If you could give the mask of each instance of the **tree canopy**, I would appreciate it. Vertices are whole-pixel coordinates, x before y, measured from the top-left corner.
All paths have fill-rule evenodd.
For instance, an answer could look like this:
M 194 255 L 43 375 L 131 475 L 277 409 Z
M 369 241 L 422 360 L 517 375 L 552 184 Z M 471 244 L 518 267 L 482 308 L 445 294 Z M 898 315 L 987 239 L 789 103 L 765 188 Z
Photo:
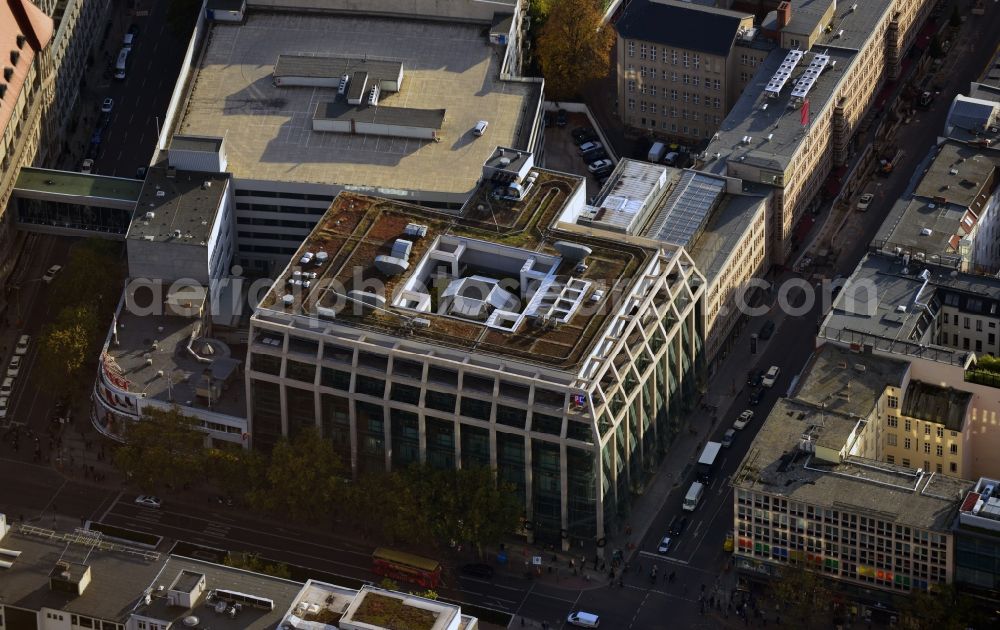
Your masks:
M 75 306 L 68 306 L 60 310 L 54 321 L 45 327 L 40 337 L 39 354 L 39 366 L 49 379 L 55 382 L 74 382 L 79 375 L 83 366 L 91 358 L 91 346 L 94 340 L 98 326 L 98 319 L 94 306 L 86 304 L 82 304 Z
M 551 3 L 545 22 L 540 31 L 537 44 L 537 55 L 546 84 L 546 92 L 556 99 L 567 99 L 575 97 L 587 82 L 607 76 L 611 65 L 611 52 L 616 36 L 612 26 L 602 24 L 602 5 L 596 0 L 556 0 Z
M 303 430 L 292 440 L 283 439 L 274 447 L 259 486 L 250 493 L 251 503 L 259 508 L 296 519 L 316 520 L 330 516 L 337 501 L 342 498 L 343 479 L 341 462 L 330 440 L 322 439 L 316 430 L 310 427 Z
M 130 482 L 144 491 L 151 492 L 167 487 L 179 488 L 203 478 L 203 463 L 205 434 L 197 428 L 192 418 L 185 415 L 176 407 L 167 410 L 151 407 L 145 409 L 140 420 L 129 424 L 126 436 L 127 443 L 115 452 L 114 461 L 118 469 L 126 475 Z

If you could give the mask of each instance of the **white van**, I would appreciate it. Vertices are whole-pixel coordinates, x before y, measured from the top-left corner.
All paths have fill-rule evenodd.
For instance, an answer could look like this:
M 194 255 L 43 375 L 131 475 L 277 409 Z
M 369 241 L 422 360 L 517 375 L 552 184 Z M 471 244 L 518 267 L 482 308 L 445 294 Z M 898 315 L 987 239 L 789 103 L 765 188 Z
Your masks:
M 704 493 L 705 484 L 698 482 L 693 482 L 690 487 L 683 501 L 682 509 L 686 511 L 694 511 L 697 507 Z
M 474 135 L 479 136 L 483 136 L 488 126 L 488 121 L 484 120 L 479 120 L 476 124 L 473 130 Z
M 575 626 L 587 628 L 598 628 L 600 620 L 598 616 L 593 614 L 581 611 L 577 611 L 569 614 L 567 618 L 567 623 Z

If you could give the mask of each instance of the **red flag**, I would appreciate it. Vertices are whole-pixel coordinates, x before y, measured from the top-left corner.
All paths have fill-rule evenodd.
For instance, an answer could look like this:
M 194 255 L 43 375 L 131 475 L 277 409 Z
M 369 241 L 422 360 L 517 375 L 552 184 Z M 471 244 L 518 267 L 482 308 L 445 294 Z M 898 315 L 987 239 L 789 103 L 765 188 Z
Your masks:
M 804 99 L 801 109 L 801 122 L 802 126 L 808 126 L 809 122 L 809 99 Z

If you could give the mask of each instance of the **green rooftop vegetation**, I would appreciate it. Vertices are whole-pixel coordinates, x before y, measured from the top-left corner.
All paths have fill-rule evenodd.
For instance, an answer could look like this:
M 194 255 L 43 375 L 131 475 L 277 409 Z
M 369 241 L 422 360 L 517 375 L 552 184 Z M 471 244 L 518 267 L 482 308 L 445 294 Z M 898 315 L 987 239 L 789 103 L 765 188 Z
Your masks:
M 984 355 L 976 357 L 976 363 L 970 366 L 965 373 L 965 381 L 997 388 L 1000 388 L 1000 358 L 994 357 L 990 355 Z
M 436 613 L 409 605 L 399 598 L 376 594 L 368 592 L 352 617 L 356 621 L 396 630 L 427 630 L 433 627 L 437 617 Z
M 25 167 L 20 170 L 15 187 L 17 189 L 72 196 L 85 196 L 126 201 L 137 201 L 143 184 L 141 180 L 87 174 Z

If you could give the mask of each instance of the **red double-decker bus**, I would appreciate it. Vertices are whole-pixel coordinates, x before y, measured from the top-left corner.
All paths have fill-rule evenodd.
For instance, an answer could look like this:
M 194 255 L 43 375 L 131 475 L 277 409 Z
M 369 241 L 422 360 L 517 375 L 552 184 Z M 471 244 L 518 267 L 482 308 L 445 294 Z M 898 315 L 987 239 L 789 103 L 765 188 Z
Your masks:
M 414 583 L 429 589 L 438 587 L 441 582 L 441 565 L 437 561 L 408 553 L 384 548 L 377 548 L 373 554 L 373 570 L 376 574 L 396 580 Z

